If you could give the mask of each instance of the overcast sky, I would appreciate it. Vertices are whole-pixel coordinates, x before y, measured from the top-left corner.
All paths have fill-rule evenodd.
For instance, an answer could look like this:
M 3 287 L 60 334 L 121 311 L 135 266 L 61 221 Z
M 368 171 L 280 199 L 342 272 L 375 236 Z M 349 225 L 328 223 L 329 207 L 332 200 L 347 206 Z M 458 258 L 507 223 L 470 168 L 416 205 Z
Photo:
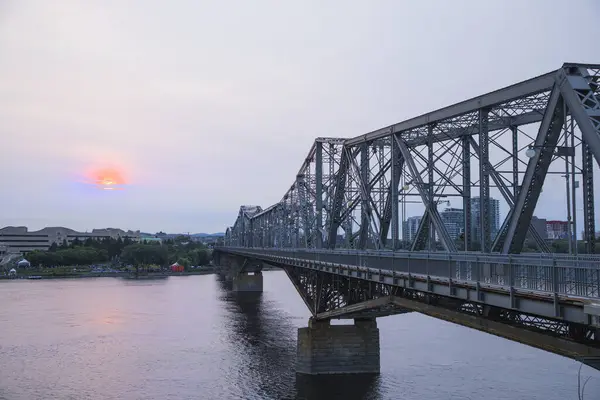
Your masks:
M 559 68 L 564 61 L 599 62 L 600 2 L 594 0 L 486 1 L 267 1 L 57 0 L 0 0 L 0 178 L 2 182 L 0 225 L 27 225 L 32 229 L 59 225 L 81 230 L 111 226 L 144 231 L 216 232 L 233 223 L 240 204 L 272 205 L 287 191 L 315 136 L 354 136 Z M 80 181 L 97 168 L 117 168 L 128 185 L 124 191 L 102 191 Z M 551 203 L 539 204 L 537 214 L 553 218 Z

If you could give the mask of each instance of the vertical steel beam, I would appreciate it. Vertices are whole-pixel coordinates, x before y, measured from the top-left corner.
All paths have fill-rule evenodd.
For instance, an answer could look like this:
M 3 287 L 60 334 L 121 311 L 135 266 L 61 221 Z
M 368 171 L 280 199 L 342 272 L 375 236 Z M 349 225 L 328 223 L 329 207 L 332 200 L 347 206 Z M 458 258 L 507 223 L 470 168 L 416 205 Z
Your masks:
M 565 180 L 566 205 L 567 209 L 567 224 L 568 244 L 568 248 L 569 254 L 573 254 L 573 231 L 572 226 L 573 218 L 572 220 L 571 197 L 571 184 L 570 180 L 571 176 L 569 171 L 570 169 L 570 164 L 568 155 L 565 154 L 564 160 L 565 164 L 564 176 Z M 566 117 L 567 113 L 566 105 L 563 100 L 563 113 L 565 116 L 564 121 L 564 147 L 566 148 L 569 144 L 569 137 L 568 122 Z
M 247 238 L 248 236 L 248 241 L 247 246 L 249 247 L 253 247 L 253 238 L 254 230 L 253 221 L 252 219 L 248 219 L 248 233 Z
M 518 194 L 519 188 L 519 161 L 518 154 L 519 150 L 518 145 L 518 127 L 514 126 L 511 126 L 512 138 L 512 153 L 513 175 L 513 198 L 516 199 Z
M 582 168 L 583 198 L 584 230 L 584 239 L 587 253 L 590 254 L 595 253 L 595 223 L 594 200 L 594 189 L 593 168 L 594 170 L 593 156 L 585 140 L 582 140 Z
M 392 231 L 391 235 L 392 239 L 392 249 L 394 250 L 398 249 L 399 229 L 399 205 L 398 186 L 400 182 L 401 172 L 402 172 L 401 157 L 400 151 L 392 135 L 390 139 L 391 151 L 391 187 L 389 204 L 391 205 L 391 227 Z
M 428 179 L 428 191 L 429 203 L 427 206 L 430 210 L 437 209 L 437 205 L 434 198 L 434 161 L 433 138 L 433 125 L 429 123 L 428 127 L 428 139 L 427 143 L 428 155 L 428 163 L 427 167 Z M 429 251 L 436 251 L 436 242 L 435 237 L 436 233 L 435 229 L 432 225 L 431 219 L 428 219 L 429 223 L 429 227 L 428 246 Z
M 570 145 L 572 152 L 570 157 L 571 167 L 571 180 L 572 184 L 571 188 L 572 208 L 572 219 L 573 217 L 572 230 L 574 235 L 573 240 L 573 244 L 574 254 L 578 254 L 577 229 L 577 206 L 576 191 L 577 193 L 575 162 L 575 142 L 574 121 L 572 117 L 570 119 L 569 134 L 571 141 Z M 567 155 L 567 159 L 569 158 Z
M 488 109 L 479 109 L 479 152 L 480 192 L 479 200 L 480 234 L 479 240 L 482 252 L 487 253 L 491 251 L 491 234 L 490 201 L 489 172 L 488 168 L 489 162 L 489 152 Z
M 323 151 L 323 143 L 319 141 L 316 143 L 315 166 L 315 192 L 316 200 L 315 198 L 316 218 L 316 242 L 315 244 L 316 248 L 323 248 L 323 218 L 322 214 L 323 206 L 323 159 L 322 155 Z
M 361 223 L 359 229 L 359 240 L 358 249 L 365 249 L 367 245 L 369 229 L 369 201 L 370 189 L 368 172 L 369 174 L 369 155 L 368 151 L 369 149 L 367 143 L 362 143 L 360 153 L 360 174 L 358 188 L 361 199 Z M 369 192 L 364 193 L 365 189 Z
M 471 150 L 469 136 L 462 136 L 462 168 L 463 186 L 462 190 L 463 206 L 464 232 L 463 234 L 464 238 L 464 250 L 467 251 L 471 250 L 472 244 L 472 227 L 471 204 Z

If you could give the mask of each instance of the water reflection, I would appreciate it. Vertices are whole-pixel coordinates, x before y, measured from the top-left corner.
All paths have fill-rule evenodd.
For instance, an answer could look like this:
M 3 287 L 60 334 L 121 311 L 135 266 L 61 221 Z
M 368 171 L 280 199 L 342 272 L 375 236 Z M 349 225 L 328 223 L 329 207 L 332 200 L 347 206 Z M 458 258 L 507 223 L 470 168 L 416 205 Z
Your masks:
M 232 283 L 223 277 L 217 277 L 221 291 L 220 299 L 226 304 L 225 309 L 231 313 L 232 323 L 229 340 L 239 345 L 237 351 L 243 354 L 240 361 L 246 364 L 238 368 L 246 377 L 246 381 L 251 383 L 255 398 L 319 400 L 317 399 L 379 399 L 379 378 L 375 376 L 351 375 L 308 376 L 295 373 L 297 327 L 292 322 L 292 317 L 279 310 L 261 293 L 244 292 L 240 293 L 231 291 Z
M 346 375 L 310 376 L 297 374 L 295 387 L 296 391 L 296 400 L 315 400 L 346 399 L 377 400 L 381 399 L 380 388 L 380 377 L 372 375 Z

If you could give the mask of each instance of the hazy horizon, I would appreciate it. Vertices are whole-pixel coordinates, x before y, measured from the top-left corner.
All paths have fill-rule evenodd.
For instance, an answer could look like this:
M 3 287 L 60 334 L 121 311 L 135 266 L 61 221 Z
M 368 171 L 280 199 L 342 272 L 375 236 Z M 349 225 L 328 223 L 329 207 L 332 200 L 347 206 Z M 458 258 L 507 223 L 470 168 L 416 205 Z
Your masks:
M 63 226 L 82 231 L 107 227 L 155 232 L 222 232 L 234 222 L 241 204 L 254 204 L 266 208 L 283 197 L 316 136 L 353 137 L 559 68 L 565 62 L 600 62 L 594 51 L 600 32 L 600 2 L 581 0 L 568 3 L 550 0 L 492 2 L 456 1 L 299 2 L 256 1 L 251 3 L 180 0 L 168 4 L 159 0 L 86 2 L 80 1 L 5 0 L 0 2 L 0 136 L 4 139 L 0 167 L 4 188 L 0 211 L 0 227 L 11 225 L 37 230 L 46 226 Z M 564 219 L 561 199 L 542 195 L 535 213 L 540 218 Z M 88 183 L 103 169 L 114 169 L 125 190 L 103 191 Z

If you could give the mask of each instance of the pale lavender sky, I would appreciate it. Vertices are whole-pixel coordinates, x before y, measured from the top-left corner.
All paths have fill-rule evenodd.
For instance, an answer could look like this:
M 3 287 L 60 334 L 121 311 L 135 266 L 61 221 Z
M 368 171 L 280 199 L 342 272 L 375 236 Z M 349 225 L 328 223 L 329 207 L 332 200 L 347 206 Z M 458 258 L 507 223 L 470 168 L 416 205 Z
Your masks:
M 148 231 L 220 232 L 233 223 L 240 204 L 258 204 L 265 207 L 279 200 L 292 181 L 315 136 L 354 136 L 559 68 L 564 61 L 600 63 L 596 38 L 600 37 L 600 6 L 596 0 L 464 1 L 240 1 L 76 0 L 0 0 L 0 177 L 3 187 L 0 203 L 0 225 L 28 225 L 31 229 L 60 225 L 82 230 L 109 226 Z M 131 185 L 120 192 L 104 192 L 75 182 L 90 167 L 112 165 L 122 169 Z M 542 200 L 537 215 L 555 218 L 552 198 Z

